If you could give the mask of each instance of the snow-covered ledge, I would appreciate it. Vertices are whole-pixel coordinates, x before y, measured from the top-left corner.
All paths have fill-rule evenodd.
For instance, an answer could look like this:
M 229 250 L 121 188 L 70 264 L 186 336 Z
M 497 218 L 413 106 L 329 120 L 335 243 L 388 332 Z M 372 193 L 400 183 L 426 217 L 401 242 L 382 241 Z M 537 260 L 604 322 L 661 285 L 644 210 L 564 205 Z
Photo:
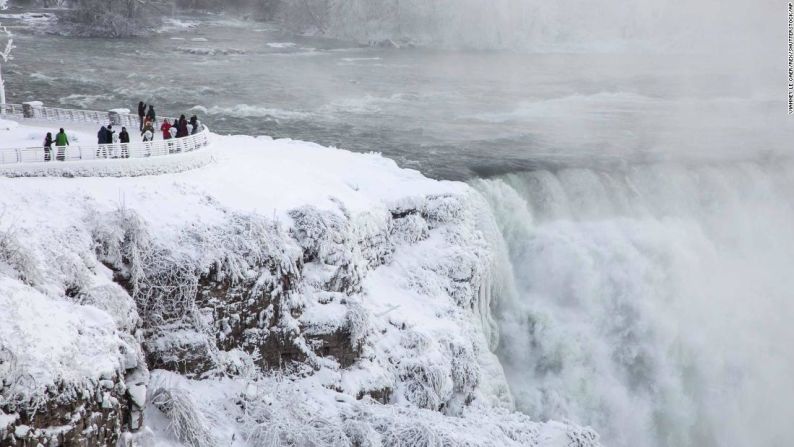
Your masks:
M 189 172 L 145 178 L 0 178 L 0 250 L 0 338 L 8 348 L 0 354 L 17 361 L 10 372 L 0 367 L 0 379 L 11 385 L 0 390 L 17 405 L 0 405 L 0 445 L 200 445 L 252 447 L 287 444 L 294 438 L 304 445 L 364 446 L 467 445 L 510 447 L 600 447 L 595 431 L 567 423 L 535 421 L 512 410 L 512 397 L 502 368 L 492 349 L 498 341 L 490 309 L 500 291 L 500 236 L 480 194 L 464 183 L 431 180 L 377 154 L 358 154 L 293 140 L 213 135 L 216 163 Z M 75 392 L 63 399 L 51 392 L 62 386 Z
M 149 175 L 158 175 L 182 172 L 202 167 L 213 161 L 213 155 L 211 149 L 204 149 L 191 152 L 179 153 L 166 156 L 143 158 L 130 158 L 83 160 L 60 162 L 56 161 L 46 162 L 20 163 L 0 165 L 0 176 L 7 177 L 133 177 Z

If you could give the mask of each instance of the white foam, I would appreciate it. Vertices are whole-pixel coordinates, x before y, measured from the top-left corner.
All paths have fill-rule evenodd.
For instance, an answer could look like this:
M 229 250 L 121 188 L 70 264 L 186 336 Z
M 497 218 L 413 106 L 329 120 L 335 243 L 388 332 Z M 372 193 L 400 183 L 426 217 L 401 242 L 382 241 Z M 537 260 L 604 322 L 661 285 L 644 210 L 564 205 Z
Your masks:
M 697 167 L 669 163 L 608 170 L 570 169 L 525 173 L 477 183 L 491 204 L 507 246 L 515 289 L 501 298 L 501 357 L 519 408 L 535 418 L 567 418 L 591 425 L 603 435 L 606 446 L 720 446 L 775 445 L 776 439 L 794 437 L 794 430 L 785 415 L 794 414 L 794 364 L 784 352 L 794 333 L 789 322 L 794 318 L 794 278 L 790 273 L 794 251 L 794 166 L 790 160 L 777 162 L 718 163 Z

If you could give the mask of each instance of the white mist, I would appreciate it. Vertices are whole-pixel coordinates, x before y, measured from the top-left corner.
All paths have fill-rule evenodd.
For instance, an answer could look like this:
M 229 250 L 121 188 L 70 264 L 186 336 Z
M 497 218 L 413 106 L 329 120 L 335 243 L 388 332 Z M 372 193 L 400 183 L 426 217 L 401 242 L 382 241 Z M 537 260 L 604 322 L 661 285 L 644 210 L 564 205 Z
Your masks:
M 759 163 L 731 163 L 691 166 L 673 163 L 597 170 L 569 169 L 523 173 L 474 183 L 491 205 L 509 253 L 504 262 L 512 275 L 498 308 L 501 337 L 499 351 L 518 409 L 538 419 L 568 419 L 597 428 L 606 446 L 782 446 L 794 437 L 794 382 L 794 324 L 794 165 L 789 161 Z

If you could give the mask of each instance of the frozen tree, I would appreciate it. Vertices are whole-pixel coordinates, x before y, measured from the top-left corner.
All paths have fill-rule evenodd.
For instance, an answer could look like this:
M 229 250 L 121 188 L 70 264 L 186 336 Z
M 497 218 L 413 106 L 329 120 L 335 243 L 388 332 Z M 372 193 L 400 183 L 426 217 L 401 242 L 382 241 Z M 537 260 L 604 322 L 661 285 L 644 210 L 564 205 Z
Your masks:
M 79 0 L 74 4 L 69 19 L 78 26 L 78 33 L 83 35 L 109 37 L 125 37 L 140 34 L 151 26 L 156 18 L 171 12 L 164 4 L 147 0 Z
M 6 104 L 5 88 L 2 76 L 2 65 L 12 59 L 12 51 L 15 47 L 13 44 L 13 40 L 11 32 L 4 26 L 0 25 L 0 45 L 2 45 L 2 41 L 5 40 L 5 45 L 0 47 L 3 48 L 0 52 L 0 105 Z M 0 0 L 0 9 L 3 9 L 6 5 L 5 0 Z

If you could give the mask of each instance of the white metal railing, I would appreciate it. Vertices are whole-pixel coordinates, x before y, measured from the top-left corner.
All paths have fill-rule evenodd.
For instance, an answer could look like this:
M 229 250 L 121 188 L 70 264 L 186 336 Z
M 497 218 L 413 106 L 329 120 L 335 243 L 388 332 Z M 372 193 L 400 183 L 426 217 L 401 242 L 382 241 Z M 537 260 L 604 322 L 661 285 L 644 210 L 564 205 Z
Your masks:
M 29 106 L 18 104 L 6 104 L 0 106 L 0 117 L 4 114 L 31 119 L 54 121 L 85 122 L 99 124 L 106 124 L 115 120 L 114 124 L 133 127 L 140 127 L 140 118 L 136 115 L 89 110 L 71 109 L 53 107 L 33 106 Z M 173 122 L 175 118 L 171 117 L 160 117 Z
M 23 116 L 22 106 L 17 104 L 0 104 L 0 116 L 5 116 L 3 115 L 19 118 Z
M 48 151 L 44 147 L 0 148 L 0 165 L 5 164 L 32 162 L 53 162 L 83 160 L 138 158 L 151 157 L 195 151 L 209 144 L 209 129 L 203 125 L 197 133 L 185 137 L 145 142 L 117 143 L 98 145 L 90 145 L 74 144 L 60 147 L 55 145 Z M 110 116 L 108 112 L 43 107 L 27 108 L 23 112 L 23 106 L 15 104 L 0 105 L 0 117 L 5 115 L 20 118 L 56 121 L 86 122 L 102 125 L 110 122 Z M 120 124 L 136 130 L 140 122 L 137 116 L 125 114 L 116 114 L 113 118 L 117 121 L 113 124 Z M 169 117 L 162 117 L 172 122 L 176 119 Z
M 117 143 L 98 145 L 81 145 L 55 146 L 49 151 L 42 147 L 35 147 L 0 149 L 0 164 L 53 161 L 51 162 L 82 160 L 113 159 L 136 158 L 152 157 L 194 151 L 208 145 L 209 141 L 209 129 L 203 125 L 201 130 L 197 133 L 186 137 L 146 142 L 124 143 Z

